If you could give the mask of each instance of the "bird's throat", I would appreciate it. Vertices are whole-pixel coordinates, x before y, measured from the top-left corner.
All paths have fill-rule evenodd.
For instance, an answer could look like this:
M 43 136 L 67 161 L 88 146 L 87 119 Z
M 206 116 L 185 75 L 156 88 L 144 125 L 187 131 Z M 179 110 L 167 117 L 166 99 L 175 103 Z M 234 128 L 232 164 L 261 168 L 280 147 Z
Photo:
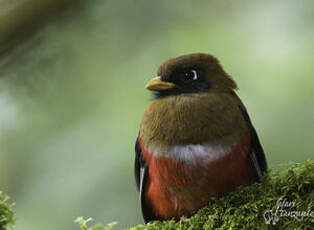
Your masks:
M 140 136 L 143 142 L 147 146 L 154 146 L 161 149 L 167 146 L 197 145 L 220 140 L 226 137 L 231 144 L 236 142 L 243 137 L 245 128 L 243 119 L 239 114 L 237 104 L 232 96 L 228 94 L 218 94 L 202 93 L 200 94 L 193 94 L 173 96 L 166 97 L 153 100 L 149 105 L 146 110 L 143 117 L 140 128 Z

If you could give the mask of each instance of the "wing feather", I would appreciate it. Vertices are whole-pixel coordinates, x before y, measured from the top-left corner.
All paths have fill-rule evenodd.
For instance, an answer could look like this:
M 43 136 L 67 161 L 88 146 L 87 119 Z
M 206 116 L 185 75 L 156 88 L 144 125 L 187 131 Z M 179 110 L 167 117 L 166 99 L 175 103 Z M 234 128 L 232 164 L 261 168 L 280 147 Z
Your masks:
M 266 173 L 267 169 L 267 163 L 264 151 L 260 142 L 257 134 L 248 114 L 248 113 L 245 107 L 240 100 L 241 99 L 238 99 L 240 103 L 239 107 L 246 122 L 250 132 L 251 140 L 251 144 L 249 152 L 249 160 L 251 163 L 256 173 L 256 177 L 257 181 L 260 181 L 264 174 Z
M 145 222 L 146 223 L 153 220 L 158 220 L 161 219 L 157 217 L 154 213 L 152 208 L 150 204 L 146 201 L 145 196 L 146 190 L 145 192 L 146 184 L 148 179 L 148 166 L 145 161 L 143 157 L 138 138 L 137 138 L 135 146 L 135 154 L 134 171 L 136 186 L 139 192 L 140 192 L 140 196 L 141 206 L 143 218 Z

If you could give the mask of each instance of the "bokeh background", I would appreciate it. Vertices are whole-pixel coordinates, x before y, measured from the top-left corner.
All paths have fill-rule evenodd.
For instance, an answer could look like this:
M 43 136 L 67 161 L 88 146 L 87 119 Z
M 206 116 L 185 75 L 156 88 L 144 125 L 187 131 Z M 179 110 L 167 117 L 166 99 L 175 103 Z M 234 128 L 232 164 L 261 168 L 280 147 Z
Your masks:
M 95 221 L 104 223 L 119 221 L 118 229 L 142 223 L 138 195 L 134 186 L 133 171 L 134 144 L 141 116 L 151 97 L 150 93 L 144 90 L 145 83 L 154 76 L 160 63 L 168 58 L 192 52 L 203 52 L 212 54 L 218 57 L 226 71 L 236 80 L 240 89 L 238 93 L 246 105 L 262 142 L 271 168 L 275 169 L 290 161 L 303 162 L 307 159 L 313 159 L 314 100 L 314 2 L 310 0 L 296 1 L 291 0 L 273 1 L 200 1 L 96 0 L 68 5 L 59 4 L 62 0 L 43 0 L 44 5 L 35 0 L 0 0 L 0 186 L 16 203 L 17 221 L 16 230 L 32 230 L 79 229 L 73 221 L 78 216 L 93 217 Z

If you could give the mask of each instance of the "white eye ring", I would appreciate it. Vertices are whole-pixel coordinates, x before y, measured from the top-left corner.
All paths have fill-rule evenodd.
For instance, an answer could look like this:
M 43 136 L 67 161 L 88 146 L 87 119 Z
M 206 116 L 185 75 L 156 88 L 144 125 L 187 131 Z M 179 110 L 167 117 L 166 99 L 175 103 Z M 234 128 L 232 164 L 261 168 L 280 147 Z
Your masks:
M 194 76 L 193 75 L 193 80 L 197 80 L 198 77 L 197 74 L 196 70 L 192 70 L 191 72 L 193 72 Z
M 183 78 L 185 82 L 187 82 L 194 81 L 198 79 L 197 71 L 193 69 L 191 69 L 185 72 L 184 73 Z

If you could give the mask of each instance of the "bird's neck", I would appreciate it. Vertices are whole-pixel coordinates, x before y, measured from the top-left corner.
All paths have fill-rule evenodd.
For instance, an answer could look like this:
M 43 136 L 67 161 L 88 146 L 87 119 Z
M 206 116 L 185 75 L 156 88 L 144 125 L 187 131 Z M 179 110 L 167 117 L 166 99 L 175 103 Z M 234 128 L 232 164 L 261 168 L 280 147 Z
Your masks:
M 239 116 L 238 105 L 236 99 L 230 94 L 223 93 L 219 94 L 202 93 L 200 94 L 190 94 L 164 97 L 153 100 L 149 105 L 146 110 L 143 117 L 140 128 L 140 136 L 142 141 L 145 146 L 150 146 L 162 150 L 167 151 L 169 147 L 180 146 L 205 144 L 213 141 L 219 145 L 221 141 L 232 144 L 236 142 L 243 137 L 245 130 L 243 118 Z M 226 139 L 222 141 L 222 137 Z

